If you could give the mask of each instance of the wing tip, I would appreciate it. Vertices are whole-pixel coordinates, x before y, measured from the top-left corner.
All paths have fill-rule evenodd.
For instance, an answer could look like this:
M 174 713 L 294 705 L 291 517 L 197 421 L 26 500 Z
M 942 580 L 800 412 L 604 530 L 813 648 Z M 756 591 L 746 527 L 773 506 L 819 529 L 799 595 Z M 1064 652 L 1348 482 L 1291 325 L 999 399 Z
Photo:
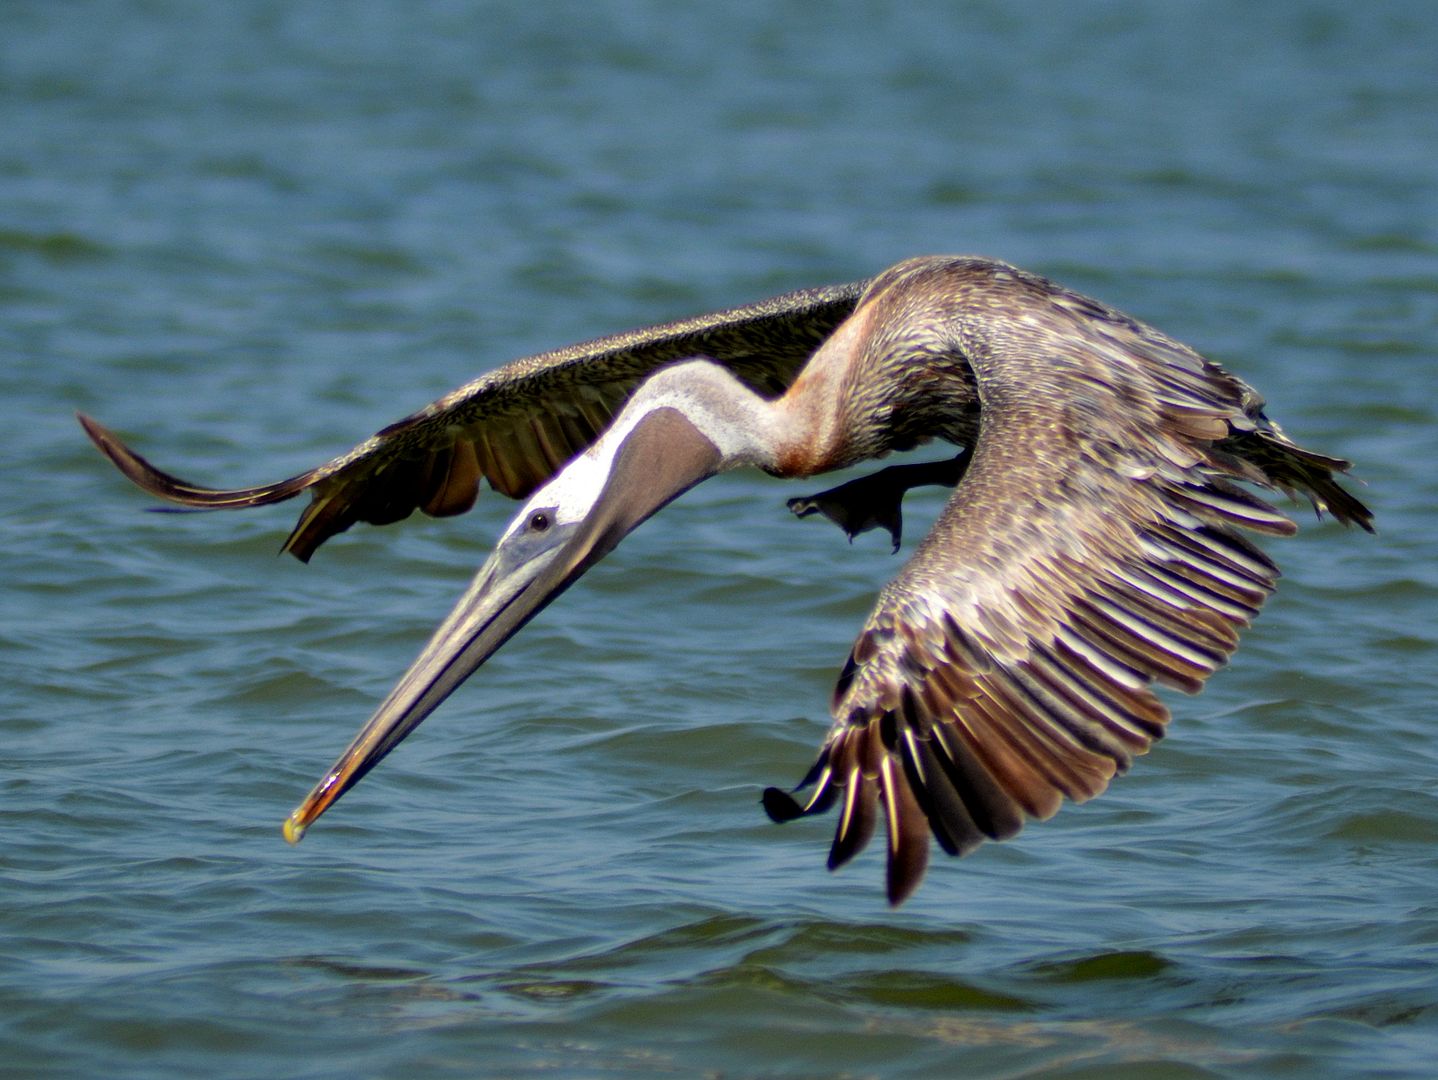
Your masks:
M 773 823 L 780 824 L 795 820 L 804 815 L 804 810 L 792 796 L 778 788 L 770 786 L 765 788 L 761 796 L 761 804 L 766 814 Z
M 158 498 L 185 506 L 203 509 L 224 509 L 271 504 L 289 499 L 312 485 L 316 479 L 316 471 L 312 470 L 275 483 L 246 488 L 226 489 L 209 488 L 193 484 L 157 468 L 130 447 L 111 430 L 78 410 L 75 415 L 82 428 L 101 453 L 111 461 L 123 475 L 143 491 Z

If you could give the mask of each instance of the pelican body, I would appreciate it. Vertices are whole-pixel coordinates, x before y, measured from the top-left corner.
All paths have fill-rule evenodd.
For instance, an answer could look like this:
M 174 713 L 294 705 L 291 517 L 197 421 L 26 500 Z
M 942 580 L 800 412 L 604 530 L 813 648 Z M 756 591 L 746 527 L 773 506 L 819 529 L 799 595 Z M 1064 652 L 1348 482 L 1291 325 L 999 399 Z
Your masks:
M 883 526 L 899 547 L 902 495 L 918 483 L 955 487 L 935 526 L 881 594 L 842 668 L 831 702 L 833 725 L 814 765 L 793 793 L 769 787 L 761 802 L 776 822 L 838 808 L 829 869 L 848 862 L 884 824 L 889 902 L 899 904 L 923 878 L 932 841 L 955 856 L 1096 795 L 1164 732 L 1169 715 L 1154 684 L 1195 692 L 1226 660 L 1279 577 L 1277 567 L 1245 534 L 1289 535 L 1297 526 L 1249 488 L 1305 494 L 1317 511 L 1372 531 L 1370 511 L 1334 479 L 1349 463 L 1298 447 L 1264 414 L 1262 398 L 1239 378 L 1153 328 L 1046 279 L 983 257 L 909 259 L 866 281 L 801 292 L 521 359 L 467 385 L 322 466 L 274 485 L 228 490 L 199 487 L 157 470 L 93 420 L 79 418 L 96 445 L 146 492 L 189 506 L 217 508 L 271 504 L 308 491 L 312 498 L 283 548 L 306 561 L 323 541 L 359 521 L 384 524 L 418 509 L 441 517 L 469 509 L 481 481 L 524 502 L 459 602 L 333 767 L 284 824 L 291 843 L 416 727 L 498 648 L 649 516 L 708 476 L 753 467 L 782 478 L 808 478 L 938 439 L 959 451 L 943 462 L 898 466 L 788 504 L 795 513 L 825 515 L 850 534 Z

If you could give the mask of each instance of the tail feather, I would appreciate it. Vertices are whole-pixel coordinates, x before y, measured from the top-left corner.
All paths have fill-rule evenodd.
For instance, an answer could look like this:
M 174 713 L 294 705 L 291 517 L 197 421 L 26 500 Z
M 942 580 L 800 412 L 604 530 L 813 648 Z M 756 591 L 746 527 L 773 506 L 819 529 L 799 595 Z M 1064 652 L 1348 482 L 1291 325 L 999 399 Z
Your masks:
M 1320 514 L 1327 513 L 1342 524 L 1355 525 L 1371 533 L 1375 531 L 1372 511 L 1359 499 L 1337 482 L 1335 474 L 1348 473 L 1351 462 L 1305 449 L 1290 441 L 1278 430 L 1259 430 L 1232 437 L 1220 446 L 1258 467 L 1271 485 L 1289 495 L 1306 497 Z

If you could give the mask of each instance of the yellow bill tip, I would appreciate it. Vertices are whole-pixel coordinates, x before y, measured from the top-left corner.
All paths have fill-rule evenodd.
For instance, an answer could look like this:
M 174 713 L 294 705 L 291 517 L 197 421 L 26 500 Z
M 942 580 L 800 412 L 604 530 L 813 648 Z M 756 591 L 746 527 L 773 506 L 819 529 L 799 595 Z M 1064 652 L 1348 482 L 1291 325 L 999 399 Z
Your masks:
M 289 816 L 283 823 L 282 831 L 285 840 L 292 845 L 296 844 L 302 839 L 306 829 L 305 825 L 301 823 L 299 810 Z

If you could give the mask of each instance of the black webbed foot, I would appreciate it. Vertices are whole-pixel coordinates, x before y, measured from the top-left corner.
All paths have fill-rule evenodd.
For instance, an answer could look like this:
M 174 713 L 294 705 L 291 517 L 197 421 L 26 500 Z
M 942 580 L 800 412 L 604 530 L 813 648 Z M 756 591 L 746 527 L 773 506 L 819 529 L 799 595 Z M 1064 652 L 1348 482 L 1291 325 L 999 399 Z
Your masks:
M 883 481 L 884 471 L 852 481 L 812 496 L 792 498 L 785 504 L 798 518 L 820 514 L 839 526 L 851 542 L 857 535 L 880 526 L 889 532 L 895 553 L 899 550 L 902 534 L 901 506 L 903 491 L 894 489 Z
M 786 506 L 798 517 L 820 514 L 839 526 L 852 542 L 855 536 L 880 526 L 889 532 L 895 553 L 899 550 L 902 536 L 902 499 L 910 488 L 929 484 L 956 486 L 967 466 L 972 453 L 966 450 L 953 458 L 940 461 L 891 466 L 811 496 L 788 499 Z

